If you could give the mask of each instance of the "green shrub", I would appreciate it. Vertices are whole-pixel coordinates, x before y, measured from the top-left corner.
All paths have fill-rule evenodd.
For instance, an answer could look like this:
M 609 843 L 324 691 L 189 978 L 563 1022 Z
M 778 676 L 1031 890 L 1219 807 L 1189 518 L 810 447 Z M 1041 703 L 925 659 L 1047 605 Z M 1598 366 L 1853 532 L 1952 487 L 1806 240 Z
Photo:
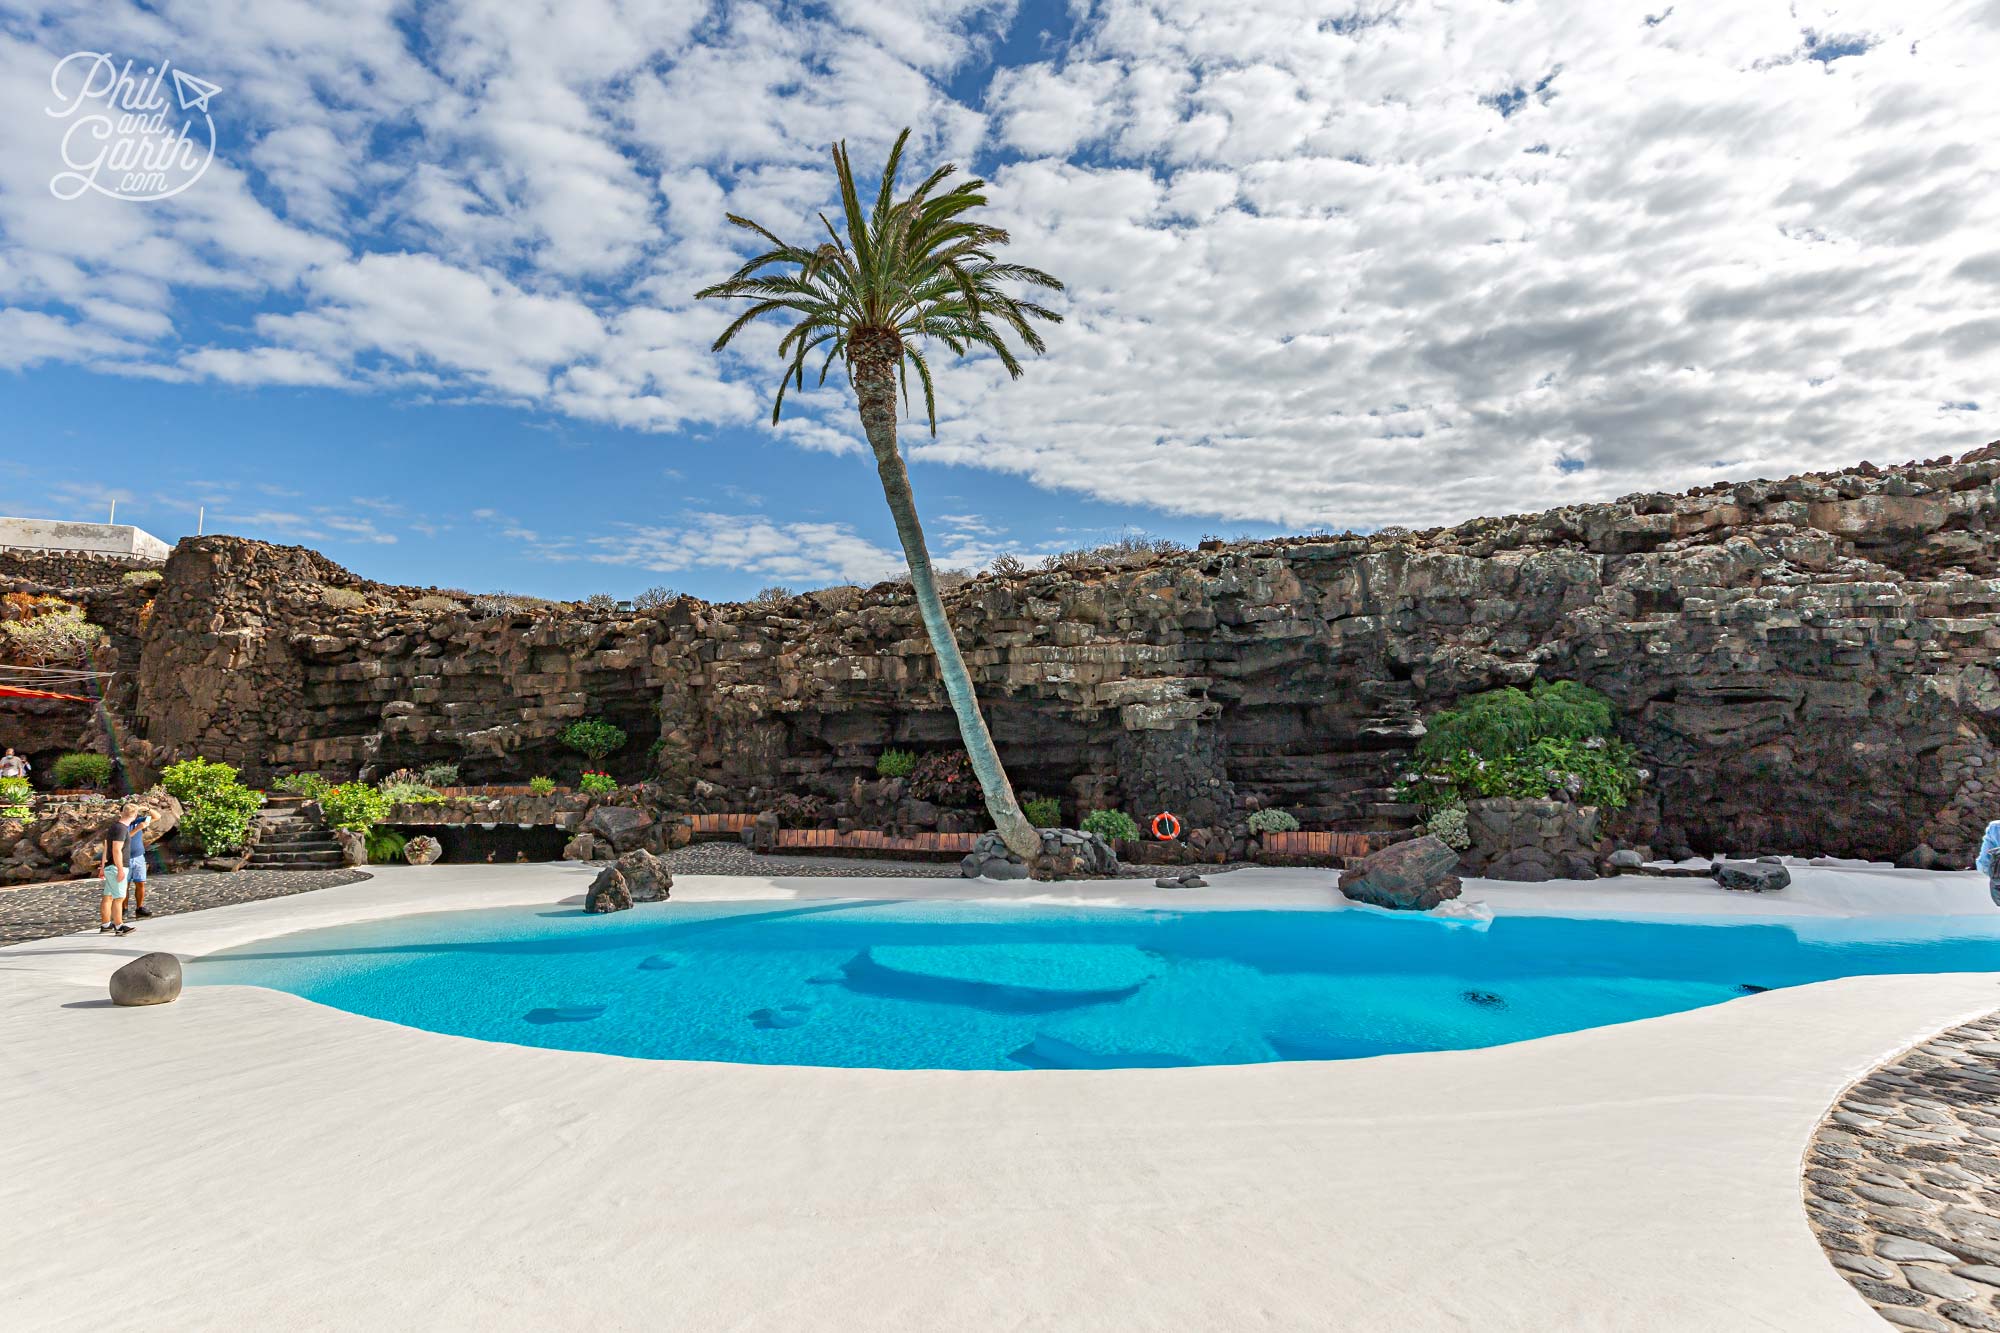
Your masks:
M 916 756 L 911 751 L 895 749 L 887 749 L 880 754 L 876 762 L 876 771 L 879 778 L 908 778 L 916 767 Z
M 982 793 L 968 755 L 963 750 L 929 753 L 918 759 L 911 774 L 910 794 L 915 798 L 949 808 L 970 808 L 980 803 Z
M 0 663 L 31 666 L 64 666 L 84 663 L 105 636 L 105 630 L 85 619 L 82 608 L 51 598 L 34 599 L 33 613 L 28 618 L 0 623 Z
M 1130 816 L 1121 811 L 1113 810 L 1093 810 L 1084 816 L 1080 825 L 1082 831 L 1095 834 L 1109 842 L 1126 841 L 1136 841 L 1139 837 L 1139 828 Z
M 332 784 L 320 773 L 307 771 L 284 775 L 276 780 L 273 785 L 279 791 L 304 797 L 310 800 L 318 800 Z
M 444 796 L 429 785 L 419 782 L 385 782 L 377 788 L 384 798 L 391 804 L 426 804 L 443 802 Z
M 368 858 L 371 864 L 386 864 L 401 860 L 408 836 L 392 828 L 374 827 L 365 836 L 365 844 Z
M 163 579 L 163 572 L 153 569 L 132 570 L 122 576 L 121 581 L 127 587 L 146 587 L 159 584 Z
M 29 819 L 33 812 L 29 803 L 32 795 L 32 784 L 27 778 L 15 777 L 0 778 L 0 818 L 13 819 Z
M 185 806 L 204 797 L 241 785 L 237 768 L 225 763 L 206 761 L 202 756 L 167 766 L 161 773 L 161 785 Z
M 458 786 L 460 782 L 460 770 L 457 765 L 449 763 L 436 763 L 424 767 L 419 774 L 419 779 L 423 784 L 433 787 L 451 787 Z
M 586 718 L 573 723 L 561 734 L 561 741 L 567 747 L 582 754 L 594 762 L 600 762 L 607 756 L 623 747 L 627 740 L 626 732 L 614 725 L 597 718 Z
M 1616 721 L 1608 699 L 1576 682 L 1537 682 L 1529 693 L 1511 687 L 1480 694 L 1434 716 L 1417 751 L 1418 766 L 1404 775 L 1394 792 L 1398 800 L 1438 810 L 1479 798 L 1500 797 L 1560 800 L 1615 809 L 1624 807 L 1648 773 L 1637 766 L 1637 752 L 1610 733 Z
M 1464 805 L 1452 804 L 1433 808 L 1426 821 L 1426 832 L 1443 842 L 1452 849 L 1462 851 L 1470 845 L 1470 838 L 1467 809 Z
M 538 795 L 546 795 L 551 793 L 557 788 L 554 780 L 546 776 L 536 776 L 531 779 L 528 784 L 531 793 Z
M 1030 824 L 1037 828 L 1047 828 L 1059 826 L 1061 816 L 1060 798 L 1048 797 L 1026 801 L 1023 806 L 1023 811 Z
M 1300 825 L 1296 817 L 1286 811 L 1277 809 L 1264 809 L 1252 813 L 1247 821 L 1249 829 L 1254 833 L 1285 833 L 1299 831 Z
M 1544 739 L 1581 739 L 1611 735 L 1615 722 L 1609 698 L 1575 681 L 1536 681 L 1528 692 L 1509 686 L 1475 695 L 1426 719 L 1426 735 L 1416 748 L 1420 759 L 1442 758 L 1463 750 L 1485 759 L 1498 758 Z
M 586 794 L 606 794 L 617 790 L 618 784 L 609 774 L 596 771 L 585 771 L 578 782 L 578 790 Z
M 331 787 L 319 798 L 326 822 L 331 827 L 366 834 L 387 815 L 391 801 L 389 797 L 376 788 L 360 782 L 350 782 Z
M 161 774 L 161 786 L 183 804 L 181 831 L 196 840 L 205 855 L 216 855 L 243 847 L 251 821 L 265 797 L 243 785 L 234 766 L 198 757 L 168 766 Z
M 108 784 L 111 774 L 111 761 L 107 756 L 83 751 L 61 754 L 52 767 L 51 774 L 54 785 L 58 788 L 87 787 L 102 787 Z

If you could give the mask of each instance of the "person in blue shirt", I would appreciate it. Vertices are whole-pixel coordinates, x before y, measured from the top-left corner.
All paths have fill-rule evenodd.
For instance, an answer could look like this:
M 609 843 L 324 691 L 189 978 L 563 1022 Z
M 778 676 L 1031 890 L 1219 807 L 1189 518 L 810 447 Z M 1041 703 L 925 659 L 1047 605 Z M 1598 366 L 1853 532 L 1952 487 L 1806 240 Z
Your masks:
M 1987 825 L 1975 865 L 1977 870 L 1987 875 L 1991 895 L 1996 906 L 2000 906 L 2000 861 L 1996 861 L 1996 853 L 2000 853 L 2000 819 Z

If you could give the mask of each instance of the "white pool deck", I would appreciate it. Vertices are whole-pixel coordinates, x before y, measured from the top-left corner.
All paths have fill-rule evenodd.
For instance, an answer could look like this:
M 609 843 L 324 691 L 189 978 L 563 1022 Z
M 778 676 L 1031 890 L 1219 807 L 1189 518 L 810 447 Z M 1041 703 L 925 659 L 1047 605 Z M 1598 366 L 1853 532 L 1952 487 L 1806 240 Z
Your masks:
M 877 1071 L 661 1062 L 493 1044 L 399 1027 L 253 987 L 194 988 L 169 1007 L 117 1010 L 104 999 L 105 977 L 124 958 L 157 948 L 191 956 L 299 929 L 419 911 L 556 902 L 581 892 L 583 866 L 390 868 L 368 883 L 152 921 L 125 942 L 80 935 L 0 949 L 0 1328 L 93 1330 L 131 1324 L 177 1329 L 1202 1330 L 1765 1330 L 1878 1333 L 1889 1326 L 1836 1276 L 1805 1223 L 1799 1164 L 1809 1132 L 1843 1085 L 1903 1046 L 2000 1004 L 2000 974 L 1856 978 L 1755 995 L 1721 1006 L 1486 1050 L 1224 1068 L 1041 1072 Z M 1693 880 L 1466 887 L 1501 914 L 1819 916 L 1993 913 L 1980 878 L 1871 868 L 1797 868 L 1792 889 L 1754 899 Z M 1338 907 L 1328 872 L 1260 870 L 1221 876 L 1204 892 L 1101 885 L 1051 900 L 1206 906 Z M 938 881 L 681 878 L 675 899 L 1008 896 L 1012 887 Z

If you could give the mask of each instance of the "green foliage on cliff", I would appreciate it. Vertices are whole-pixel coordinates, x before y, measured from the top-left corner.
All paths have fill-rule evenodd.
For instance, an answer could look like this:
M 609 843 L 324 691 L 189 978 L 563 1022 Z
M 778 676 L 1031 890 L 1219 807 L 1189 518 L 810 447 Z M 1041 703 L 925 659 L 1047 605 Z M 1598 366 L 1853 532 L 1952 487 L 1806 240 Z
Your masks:
M 1574 681 L 1536 682 L 1529 692 L 1509 687 L 1475 695 L 1429 719 L 1426 736 L 1417 747 L 1418 766 L 1396 788 L 1397 799 L 1439 811 L 1475 798 L 1498 797 L 1553 799 L 1613 808 L 1626 806 L 1647 772 L 1637 767 L 1637 752 L 1612 734 L 1616 713 L 1607 697 Z
M 876 762 L 876 771 L 879 778 L 908 778 L 916 767 L 916 757 L 912 751 L 894 749 L 887 749 L 880 754 Z
M 1095 810 L 1085 814 L 1080 825 L 1082 832 L 1093 833 L 1109 842 L 1126 841 L 1136 841 L 1139 837 L 1139 829 L 1132 817 L 1118 810 Z
M 536 776 L 531 778 L 528 784 L 531 793 L 537 795 L 546 795 L 554 792 L 556 785 L 553 779 L 546 776 Z
M 618 785 L 615 779 L 603 772 L 587 771 L 580 776 L 578 790 L 585 794 L 608 794 L 617 790 Z
M 1475 695 L 1428 718 L 1425 736 L 1416 749 L 1420 759 L 1440 758 L 1466 750 L 1483 759 L 1497 759 L 1540 740 L 1601 737 L 1610 735 L 1615 721 L 1611 701 L 1600 693 L 1575 681 L 1536 681 L 1528 692 L 1509 686 Z
M 180 829 L 200 845 L 205 855 L 215 855 L 243 847 L 252 819 L 264 800 L 263 794 L 245 787 L 236 768 L 225 763 L 207 761 L 200 756 L 165 767 L 161 774 L 161 785 L 184 806 Z
M 573 723 L 562 732 L 561 741 L 566 747 L 582 754 L 594 762 L 600 762 L 608 755 L 626 745 L 627 735 L 621 728 L 597 718 L 586 718 Z

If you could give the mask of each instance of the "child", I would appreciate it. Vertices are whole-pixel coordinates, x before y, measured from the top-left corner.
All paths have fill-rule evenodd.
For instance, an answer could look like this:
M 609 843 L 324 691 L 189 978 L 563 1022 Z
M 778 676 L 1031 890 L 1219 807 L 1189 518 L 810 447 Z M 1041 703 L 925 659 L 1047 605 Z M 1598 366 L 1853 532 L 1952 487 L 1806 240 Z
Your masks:
M 100 868 L 101 883 L 100 934 L 110 933 L 120 937 L 131 933 L 136 927 L 124 922 L 123 909 L 127 891 L 127 849 L 139 811 L 136 807 L 128 806 L 119 812 L 119 816 L 107 829 L 104 836 L 104 853 Z

